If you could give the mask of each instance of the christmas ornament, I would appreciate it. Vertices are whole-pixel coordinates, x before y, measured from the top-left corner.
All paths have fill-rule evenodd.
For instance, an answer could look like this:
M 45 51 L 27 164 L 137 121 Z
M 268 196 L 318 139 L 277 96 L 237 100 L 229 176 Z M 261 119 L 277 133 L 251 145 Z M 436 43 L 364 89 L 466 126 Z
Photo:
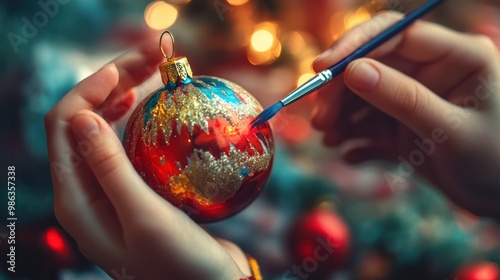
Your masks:
M 322 279 L 327 277 L 333 272 L 341 267 L 347 258 L 349 253 L 351 239 L 349 230 L 343 219 L 329 209 L 322 208 L 318 208 L 298 220 L 292 227 L 288 239 L 290 252 L 294 259 L 294 269 L 290 272 L 301 279 Z
M 182 209 L 196 221 L 201 223 L 212 222 L 227 218 L 242 210 L 254 200 L 261 191 L 269 176 L 274 156 L 274 143 L 271 128 L 267 123 L 253 128 L 250 124 L 262 110 L 261 105 L 246 91 L 238 85 L 219 78 L 206 76 L 193 76 L 190 65 L 185 57 L 174 57 L 174 51 L 167 61 L 159 66 L 164 86 L 152 93 L 141 102 L 131 116 L 126 127 L 124 144 L 127 154 L 136 170 L 153 190 L 173 204 Z M 165 33 L 173 36 L 167 30 L 160 38 L 160 48 L 165 58 L 166 56 L 161 46 L 161 39 Z

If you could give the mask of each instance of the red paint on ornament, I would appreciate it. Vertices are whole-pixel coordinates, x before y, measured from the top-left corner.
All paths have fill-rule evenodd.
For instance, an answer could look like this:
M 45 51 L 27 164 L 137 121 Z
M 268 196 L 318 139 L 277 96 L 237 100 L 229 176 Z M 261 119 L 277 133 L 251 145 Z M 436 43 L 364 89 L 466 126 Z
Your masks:
M 157 147 L 145 145 L 142 141 L 138 141 L 136 149 L 136 158 L 131 160 L 140 174 L 144 174 L 143 179 L 160 195 L 178 207 L 182 209 L 196 221 L 202 223 L 206 223 L 224 219 L 233 215 L 247 207 L 260 193 L 270 174 L 271 168 L 258 172 L 244 180 L 236 195 L 223 202 L 209 203 L 201 203 L 193 193 L 186 193 L 181 197 L 173 193 L 169 187 L 169 177 L 180 174 L 177 162 L 184 166 L 188 164 L 188 155 L 192 154 L 197 148 L 208 152 L 219 160 L 221 154 L 229 154 L 229 149 L 231 145 L 241 152 L 247 152 L 252 156 L 256 155 L 250 144 L 260 153 L 265 152 L 259 139 L 269 139 L 272 134 L 270 127 L 266 124 L 253 129 L 243 128 L 234 135 L 228 135 L 224 131 L 228 127 L 227 120 L 209 121 L 209 133 L 204 132 L 198 125 L 191 134 L 182 126 L 181 133 L 171 135 L 168 146 L 162 134 L 158 134 Z M 175 132 L 177 128 L 175 124 L 172 128 Z M 248 119 L 248 124 L 254 119 Z M 163 157 L 165 162 L 161 164 Z
M 203 81 L 204 89 L 198 79 L 193 77 L 193 83 L 178 86 L 175 90 L 175 95 L 167 89 L 161 90 L 145 99 L 130 117 L 125 134 L 125 149 L 134 167 L 148 185 L 156 192 L 175 206 L 183 210 L 195 221 L 201 223 L 213 222 L 230 217 L 247 207 L 261 192 L 270 174 L 274 156 L 274 143 L 271 129 L 268 123 L 255 127 L 251 126 L 251 122 L 262 109 L 247 92 L 236 86 L 228 86 L 229 82 L 214 78 L 205 77 Z M 215 101 L 206 97 L 206 90 L 214 94 L 220 91 L 221 101 Z M 179 113 L 192 116 L 192 120 L 185 117 L 179 118 Z M 245 112 L 255 112 L 253 116 Z M 221 97 L 227 97 L 228 103 Z

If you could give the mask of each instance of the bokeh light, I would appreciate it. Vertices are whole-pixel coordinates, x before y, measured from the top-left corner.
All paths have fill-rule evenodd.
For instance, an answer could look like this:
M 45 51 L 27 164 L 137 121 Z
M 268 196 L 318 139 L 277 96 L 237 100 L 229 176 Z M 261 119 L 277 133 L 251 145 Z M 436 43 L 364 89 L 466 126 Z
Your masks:
M 300 86 L 306 82 L 313 77 L 314 77 L 315 74 L 311 72 L 307 72 L 309 73 L 305 73 L 300 76 L 297 83 L 297 86 Z
M 274 37 L 272 33 L 266 30 L 258 30 L 252 35 L 251 40 L 252 47 L 258 52 L 263 52 L 267 51 L 272 48 L 274 41 Z
M 144 14 L 146 23 L 150 28 L 157 30 L 162 30 L 167 28 L 174 24 L 177 18 L 178 14 L 177 9 L 173 6 L 163 1 L 155 1 L 147 6 Z
M 307 45 L 305 40 L 304 35 L 299 32 L 295 31 L 289 33 L 285 36 L 285 40 L 284 40 L 288 50 L 292 55 L 299 56 L 303 55 L 304 50 L 305 50 Z
M 49 228 L 45 234 L 45 241 L 48 246 L 49 247 L 53 250 L 58 252 L 62 252 L 66 250 L 66 246 L 62 236 L 57 229 L 53 228 Z
M 279 32 L 278 27 L 275 23 L 269 22 L 264 22 L 257 25 L 256 26 L 250 40 L 250 42 L 247 53 L 247 57 L 250 63 L 254 65 L 267 65 L 273 63 L 281 54 L 282 50 L 282 46 L 280 41 L 278 37 Z
M 347 13 L 344 18 L 344 25 L 346 30 L 352 29 L 354 27 L 366 21 L 370 20 L 372 16 L 371 15 L 365 8 L 362 7 L 351 13 Z
M 237 6 L 242 5 L 248 2 L 248 0 L 227 0 L 227 1 L 230 5 Z
M 252 49 L 251 48 L 248 52 L 247 57 L 250 63 L 254 65 L 268 65 L 273 63 L 281 54 L 282 48 L 281 44 L 278 40 L 275 45 L 270 50 L 263 52 L 258 52 Z

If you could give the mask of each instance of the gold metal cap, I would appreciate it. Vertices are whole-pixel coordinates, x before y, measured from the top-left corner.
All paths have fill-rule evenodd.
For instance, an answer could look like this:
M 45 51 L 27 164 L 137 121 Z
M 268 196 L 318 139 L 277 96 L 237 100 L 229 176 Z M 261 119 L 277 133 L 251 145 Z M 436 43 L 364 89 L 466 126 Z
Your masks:
M 189 63 L 186 57 L 176 57 L 168 59 L 168 61 L 163 63 L 159 66 L 162 79 L 163 83 L 166 84 L 169 82 L 176 83 L 179 79 L 183 80 L 187 78 L 192 78 L 193 74 Z

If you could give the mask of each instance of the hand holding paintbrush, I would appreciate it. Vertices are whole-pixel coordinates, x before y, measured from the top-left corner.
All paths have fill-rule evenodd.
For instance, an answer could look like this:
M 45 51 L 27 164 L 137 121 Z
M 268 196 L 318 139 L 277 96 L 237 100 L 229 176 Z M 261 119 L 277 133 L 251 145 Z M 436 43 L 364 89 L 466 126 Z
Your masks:
M 375 37 L 370 41 L 349 55 L 341 61 L 316 75 L 311 79 L 295 90 L 286 97 L 277 103 L 264 110 L 252 123 L 253 126 L 257 126 L 269 120 L 284 107 L 287 106 L 322 87 L 334 78 L 341 74 L 351 62 L 365 56 L 372 51 L 402 31 L 410 25 L 416 20 L 420 18 L 445 1 L 443 0 L 429 0 L 418 8 L 406 16 L 400 21 L 396 23 Z
M 398 191 L 413 175 L 420 174 L 437 187 L 456 204 L 477 215 L 493 217 L 500 220 L 500 208 L 498 204 L 500 197 L 500 89 L 500 52 L 491 39 L 487 37 L 458 32 L 426 21 L 422 21 L 411 26 L 364 58 L 357 59 L 347 66 L 342 79 L 336 79 L 318 93 L 312 123 L 318 129 L 324 132 L 324 141 L 327 146 L 342 147 L 339 151 L 342 159 L 349 164 L 357 164 L 375 160 L 395 163 L 392 169 L 384 173 L 384 179 L 394 191 Z M 355 51 L 362 43 L 402 18 L 399 13 L 383 13 L 346 33 L 330 51 L 326 52 L 315 61 L 314 68 L 318 71 L 338 61 L 348 53 Z

